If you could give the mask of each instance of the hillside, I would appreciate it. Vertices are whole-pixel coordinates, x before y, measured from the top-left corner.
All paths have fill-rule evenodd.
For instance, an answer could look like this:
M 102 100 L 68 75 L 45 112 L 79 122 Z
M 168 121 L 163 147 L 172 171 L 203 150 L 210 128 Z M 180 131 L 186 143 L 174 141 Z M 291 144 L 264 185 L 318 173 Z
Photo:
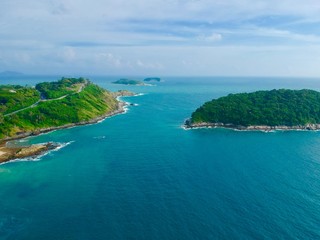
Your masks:
M 35 103 L 39 100 L 40 96 L 40 93 L 33 88 L 28 87 L 24 87 L 17 85 L 0 85 L 0 114 L 7 114 L 15 111 L 29 106 Z
M 43 98 L 50 99 L 58 98 L 68 94 L 76 92 L 82 89 L 83 86 L 87 84 L 87 80 L 83 78 L 62 78 L 61 80 L 54 82 L 45 82 L 37 84 L 35 88 L 41 93 Z
M 58 127 L 70 124 L 76 124 L 94 120 L 96 118 L 104 116 L 118 110 L 119 106 L 118 102 L 112 93 L 103 89 L 87 80 L 80 78 L 64 78 L 59 81 L 55 82 L 37 84 L 35 88 L 9 85 L 4 86 L 0 86 L 0 139 L 16 137 L 31 133 L 35 134 L 47 128 Z
M 313 90 L 295 90 L 279 89 L 281 90 L 260 91 L 249 93 L 230 94 L 226 96 L 207 102 L 193 113 L 190 120 L 186 122 L 187 127 L 208 126 L 219 126 L 235 128 L 247 128 L 251 126 L 284 126 L 304 129 L 311 124 L 320 124 L 320 93 Z M 312 128 L 318 128 L 316 125 Z

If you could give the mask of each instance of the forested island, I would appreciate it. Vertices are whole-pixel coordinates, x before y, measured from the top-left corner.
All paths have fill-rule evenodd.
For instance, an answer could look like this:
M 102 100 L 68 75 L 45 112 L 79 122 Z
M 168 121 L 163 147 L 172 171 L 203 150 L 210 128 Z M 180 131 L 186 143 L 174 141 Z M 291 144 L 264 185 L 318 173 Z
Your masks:
M 144 80 L 145 82 L 149 82 L 154 81 L 159 82 L 162 80 L 158 77 L 148 77 L 150 78 L 145 78 Z
M 97 122 L 104 118 L 124 111 L 123 107 L 124 103 L 117 100 L 118 96 L 132 95 L 132 93 L 125 91 L 121 91 L 114 93 L 108 91 L 94 84 L 87 79 L 81 78 L 64 78 L 55 82 L 45 82 L 37 84 L 35 87 L 24 87 L 17 85 L 0 85 L 0 162 L 23 156 L 38 154 L 58 146 L 56 144 L 48 143 L 41 145 L 24 148 L 8 149 L 5 144 L 7 140 L 17 139 L 50 131 L 57 129 Z
M 117 84 L 130 85 L 141 85 L 139 86 L 148 85 L 142 81 L 138 80 L 124 79 L 120 79 L 111 83 Z
M 262 91 L 258 91 L 250 93 L 243 93 L 233 94 L 210 101 L 199 107 L 185 123 L 185 128 L 212 127 L 222 127 L 243 130 L 261 130 L 265 131 L 276 130 L 316 130 L 320 129 L 320 92 L 305 89 L 301 90 L 297 90 L 279 89 L 280 90 Z

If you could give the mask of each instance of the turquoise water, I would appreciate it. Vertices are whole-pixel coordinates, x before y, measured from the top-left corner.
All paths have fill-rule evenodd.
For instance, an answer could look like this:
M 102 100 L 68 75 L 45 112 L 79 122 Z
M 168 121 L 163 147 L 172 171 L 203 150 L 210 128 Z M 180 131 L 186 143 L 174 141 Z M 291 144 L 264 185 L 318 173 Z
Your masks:
M 140 87 L 112 85 L 116 77 L 91 77 L 93 81 L 110 90 L 126 89 L 145 94 L 140 96 L 123 99 L 139 106 L 130 106 L 127 113 L 110 118 L 98 124 L 62 130 L 27 139 L 28 143 L 53 141 L 70 144 L 35 161 L 16 162 L 0 165 L 0 239 L 187 239 L 320 239 L 320 132 L 243 132 L 221 129 L 182 130 L 181 123 L 203 102 L 229 93 L 286 87 L 295 89 L 308 88 L 320 90 L 320 81 L 316 79 L 246 78 L 164 78 L 164 82 L 152 87 Z M 55 77 L 20 77 L 0 82 L 5 83 L 33 84 L 38 81 L 55 80 Z

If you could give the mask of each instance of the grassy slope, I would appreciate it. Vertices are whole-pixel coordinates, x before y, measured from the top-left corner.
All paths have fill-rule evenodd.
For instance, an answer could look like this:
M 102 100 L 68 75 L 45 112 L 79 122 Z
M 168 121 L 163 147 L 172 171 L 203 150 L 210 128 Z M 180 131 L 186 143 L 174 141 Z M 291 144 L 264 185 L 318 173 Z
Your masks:
M 29 106 L 33 104 L 39 100 L 40 99 L 40 95 L 38 91 L 37 91 L 33 88 L 29 87 L 25 87 L 10 85 L 4 85 L 0 86 L 0 114 L 5 114 L 13 112 L 19 109 L 21 109 Z
M 0 138 L 7 136 L 13 136 L 20 132 L 33 131 L 43 128 L 57 126 L 61 126 L 70 123 L 76 123 L 92 119 L 117 109 L 117 100 L 113 97 L 111 93 L 91 83 L 90 83 L 79 93 L 74 93 L 60 100 L 52 101 L 42 102 L 37 106 L 3 118 L 5 119 L 0 126 Z
M 53 99 L 61 97 L 75 92 L 79 89 L 79 85 L 84 84 L 88 81 L 83 78 L 62 78 L 61 80 L 54 82 L 46 82 L 40 83 L 36 85 L 36 89 L 40 92 L 41 92 L 44 97 L 48 99 Z

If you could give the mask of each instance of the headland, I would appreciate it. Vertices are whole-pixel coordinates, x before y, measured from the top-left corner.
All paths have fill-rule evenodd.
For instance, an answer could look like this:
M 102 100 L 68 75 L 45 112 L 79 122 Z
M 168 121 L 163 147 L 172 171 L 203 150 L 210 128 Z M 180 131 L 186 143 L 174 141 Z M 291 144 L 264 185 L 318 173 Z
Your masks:
M 118 97 L 135 95 L 134 93 L 127 91 L 110 92 L 92 83 L 87 79 L 81 78 L 77 79 L 73 78 L 64 78 L 56 82 L 44 83 L 37 84 L 35 87 L 25 87 L 13 85 L 8 85 L 0 86 L 0 96 L 3 102 L 0 108 L 0 163 L 13 160 L 17 158 L 33 157 L 60 146 L 56 143 L 48 143 L 19 147 L 8 147 L 6 143 L 10 141 L 37 135 L 55 130 L 73 127 L 81 125 L 92 124 L 99 122 L 108 117 L 116 115 L 125 112 L 125 107 L 126 103 L 118 100 Z

